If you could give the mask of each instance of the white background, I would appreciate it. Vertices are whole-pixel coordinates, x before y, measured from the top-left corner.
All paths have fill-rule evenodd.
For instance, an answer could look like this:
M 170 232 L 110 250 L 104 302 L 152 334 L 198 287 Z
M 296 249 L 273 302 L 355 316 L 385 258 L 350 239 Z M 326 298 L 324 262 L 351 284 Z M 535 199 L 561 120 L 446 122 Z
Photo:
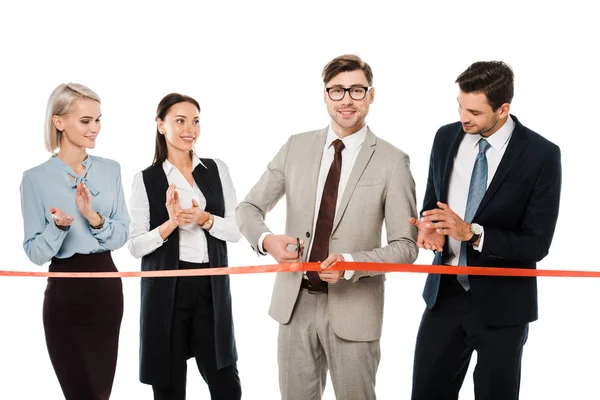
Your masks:
M 2 246 L 2 269 L 47 271 L 30 263 L 23 251 L 19 188 L 22 172 L 48 159 L 43 146 L 44 112 L 49 94 L 60 82 L 82 82 L 102 96 L 103 127 L 94 154 L 120 161 L 127 199 L 134 174 L 151 164 L 155 135 L 154 112 L 161 97 L 174 90 L 193 96 L 201 103 L 201 135 L 197 148 L 201 156 L 221 158 L 228 164 L 241 201 L 289 135 L 327 126 L 328 118 L 322 97 L 321 69 L 331 58 L 346 53 L 357 53 L 373 67 L 376 96 L 367 122 L 375 133 L 409 153 L 417 190 L 417 203 L 422 204 L 431 141 L 438 126 L 457 120 L 455 77 L 476 60 L 504 60 L 514 68 L 516 89 L 512 112 L 526 125 L 562 147 L 563 185 L 560 216 L 551 251 L 538 268 L 555 269 L 598 269 L 596 251 L 597 135 L 599 84 L 598 39 L 600 31 L 590 4 L 578 1 L 560 2 L 413 2 L 409 4 L 367 1 L 325 2 L 242 1 L 109 3 L 51 1 L 43 2 L 3 2 L 0 17 L 0 117 L 2 133 L 0 242 Z M 599 351 L 598 280 L 539 278 L 540 321 L 532 323 L 523 361 L 521 399 L 599 399 L 597 384 Z M 45 278 L 0 278 L 0 399 L 61 399 L 62 395 L 47 354 L 41 317 Z M 276 324 L 266 315 L 274 276 L 232 276 L 232 289 L 240 373 L 245 399 L 277 399 Z M 421 298 L 424 275 L 390 274 L 386 286 L 385 320 L 377 388 L 379 399 L 409 399 L 414 343 L 424 304 Z M 139 279 L 124 280 L 125 309 L 112 399 L 152 398 L 151 388 L 138 382 Z M 244 239 L 229 246 L 231 266 L 271 263 L 269 258 L 257 258 Z M 208 398 L 208 391 L 191 361 L 187 398 Z M 113 254 L 121 271 L 139 271 L 139 264 L 124 248 Z M 268 216 L 272 229 L 282 232 L 285 211 L 282 203 Z M 473 400 L 473 383 L 469 372 L 460 398 Z M 417 262 L 429 264 L 433 255 L 422 251 Z M 329 384 L 325 398 L 334 398 Z

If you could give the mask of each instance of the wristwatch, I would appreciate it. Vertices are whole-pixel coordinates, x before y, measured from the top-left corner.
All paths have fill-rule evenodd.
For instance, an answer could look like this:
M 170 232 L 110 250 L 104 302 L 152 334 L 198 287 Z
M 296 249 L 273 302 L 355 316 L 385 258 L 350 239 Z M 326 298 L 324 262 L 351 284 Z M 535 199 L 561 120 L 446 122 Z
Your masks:
M 201 228 L 205 230 L 209 230 L 211 228 L 213 224 L 213 220 L 212 215 L 208 212 L 207 211 L 208 216 L 208 220 L 202 225 L 201 224 Z
M 105 220 L 105 218 L 98 212 L 96 212 L 97 214 L 101 219 L 101 223 L 99 225 L 95 226 L 89 224 L 90 228 L 95 229 L 101 229 L 103 227 Z
M 473 235 L 467 242 L 468 244 L 472 244 L 476 242 L 481 236 L 483 232 L 483 229 L 481 225 L 474 223 L 473 222 L 470 226 L 470 230 L 473 234 Z

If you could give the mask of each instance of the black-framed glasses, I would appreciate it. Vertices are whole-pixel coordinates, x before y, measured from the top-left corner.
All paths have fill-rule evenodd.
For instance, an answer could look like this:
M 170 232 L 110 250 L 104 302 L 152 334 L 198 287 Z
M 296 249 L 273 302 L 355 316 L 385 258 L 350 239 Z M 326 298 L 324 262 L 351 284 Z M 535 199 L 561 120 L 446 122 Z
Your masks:
M 345 88 L 337 86 L 325 89 L 330 99 L 334 101 L 338 101 L 342 100 L 348 91 L 350 97 L 354 100 L 363 100 L 366 96 L 367 92 L 373 87 L 354 86 L 349 88 Z

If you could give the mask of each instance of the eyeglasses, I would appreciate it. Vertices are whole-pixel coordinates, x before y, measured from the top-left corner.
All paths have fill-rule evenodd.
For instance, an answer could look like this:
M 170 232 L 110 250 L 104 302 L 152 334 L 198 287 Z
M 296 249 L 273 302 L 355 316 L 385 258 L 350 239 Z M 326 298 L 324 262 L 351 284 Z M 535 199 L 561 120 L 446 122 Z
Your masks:
M 350 88 L 336 87 L 338 86 L 325 89 L 328 94 L 329 98 L 334 101 L 338 101 L 342 100 L 345 96 L 347 91 L 353 100 L 363 100 L 366 96 L 367 92 L 373 87 L 354 86 Z

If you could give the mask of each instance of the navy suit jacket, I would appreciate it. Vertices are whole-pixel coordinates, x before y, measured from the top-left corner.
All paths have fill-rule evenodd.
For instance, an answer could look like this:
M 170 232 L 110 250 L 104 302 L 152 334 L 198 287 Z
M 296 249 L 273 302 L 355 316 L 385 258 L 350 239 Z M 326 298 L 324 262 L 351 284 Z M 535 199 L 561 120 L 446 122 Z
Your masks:
M 482 252 L 477 251 L 467 245 L 467 266 L 481 266 L 536 269 L 536 263 L 548 254 L 558 215 L 561 184 L 561 157 L 559 147 L 521 124 L 516 117 L 511 116 L 515 123 L 515 128 L 504 155 L 472 221 L 484 227 L 485 234 Z M 493 326 L 503 326 L 527 323 L 538 319 L 537 278 L 476 276 L 470 276 L 472 299 L 485 322 Z M 436 201 L 447 203 L 449 180 L 459 145 L 465 135 L 460 121 L 441 127 L 437 132 L 431 152 L 428 181 L 422 211 L 437 208 Z M 434 310 L 440 283 L 440 275 L 430 274 L 427 279 L 423 295 L 428 307 Z M 436 253 L 433 264 L 442 266 L 444 253 Z M 448 252 L 447 240 L 443 252 Z

